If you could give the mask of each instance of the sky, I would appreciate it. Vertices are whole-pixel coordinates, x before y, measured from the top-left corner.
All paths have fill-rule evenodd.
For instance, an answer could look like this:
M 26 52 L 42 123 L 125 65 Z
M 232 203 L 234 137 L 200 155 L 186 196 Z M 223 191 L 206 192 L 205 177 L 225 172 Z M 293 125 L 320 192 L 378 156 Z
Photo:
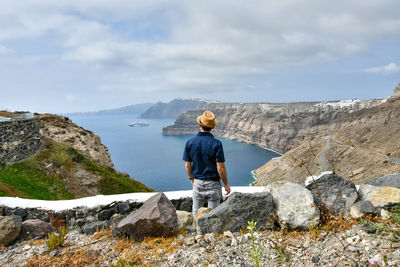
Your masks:
M 58 113 L 100 110 L 147 102 L 169 101 L 175 98 L 195 98 L 234 102 L 285 102 L 383 98 L 392 95 L 394 87 L 400 82 L 400 1 L 396 0 L 285 0 L 281 1 L 261 0 L 239 1 L 233 0 L 203 1 L 145 0 L 56 0 L 1 0 L 0 16 L 0 110 L 26 110 L 42 113 L 47 112 Z

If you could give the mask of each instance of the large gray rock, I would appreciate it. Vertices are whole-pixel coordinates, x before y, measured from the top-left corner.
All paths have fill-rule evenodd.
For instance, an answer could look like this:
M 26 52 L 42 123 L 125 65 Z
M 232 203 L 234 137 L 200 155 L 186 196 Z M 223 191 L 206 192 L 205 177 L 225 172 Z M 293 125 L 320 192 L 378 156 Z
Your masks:
M 253 193 L 242 193 L 234 192 L 228 199 L 213 210 L 197 220 L 196 223 L 196 229 L 199 234 L 203 234 L 213 232 L 223 233 L 225 231 L 238 232 L 242 228 L 247 226 L 249 221 L 257 222 L 257 230 L 265 228 L 272 228 L 275 220 L 275 207 L 272 196 L 269 192 Z
M 36 238 L 45 238 L 47 237 L 49 233 L 51 233 L 55 230 L 53 226 L 49 223 L 42 221 L 38 219 L 30 219 L 32 220 L 27 220 L 22 223 L 21 231 L 19 237 L 20 240 L 25 241 L 23 240 L 28 240 Z
M 356 186 L 355 187 L 354 183 L 334 173 L 332 173 L 323 175 L 318 179 L 311 183 L 306 186 L 307 189 L 311 191 L 314 199 L 314 203 L 317 205 L 321 212 L 323 212 L 323 208 L 322 205 L 331 212 L 330 213 L 336 216 L 342 214 L 344 215 L 349 213 L 351 206 L 354 204 L 358 197 Z
M 276 208 L 279 222 L 286 225 L 290 228 L 294 229 L 296 228 L 305 230 L 309 229 L 309 225 L 317 225 L 319 222 L 320 214 L 318 208 L 315 206 L 312 193 L 302 186 L 296 183 L 281 181 L 267 184 L 265 191 L 270 192 L 272 195 Z
M 134 212 L 133 212 L 123 219 L 118 223 L 116 232 L 120 232 L 122 234 L 133 238 L 137 241 L 142 241 L 147 236 L 163 236 L 165 237 L 174 235 L 178 229 L 178 222 L 175 207 L 167 197 L 161 192 L 160 192 L 146 201 L 141 208 Z
M 400 188 L 400 173 L 396 173 L 392 174 L 386 175 L 385 176 L 373 179 L 365 183 L 375 186 L 380 186 Z
M 391 206 L 400 203 L 400 189 L 393 187 L 380 187 L 367 184 L 362 184 L 359 188 L 358 192 L 360 199 L 364 201 L 369 201 L 376 208 L 382 208 Z
M 19 234 L 21 229 L 22 219 L 20 216 L 14 215 L 10 215 L 12 216 L 0 216 L 0 245 L 2 245 L 6 246 L 12 242 L 17 238 Z

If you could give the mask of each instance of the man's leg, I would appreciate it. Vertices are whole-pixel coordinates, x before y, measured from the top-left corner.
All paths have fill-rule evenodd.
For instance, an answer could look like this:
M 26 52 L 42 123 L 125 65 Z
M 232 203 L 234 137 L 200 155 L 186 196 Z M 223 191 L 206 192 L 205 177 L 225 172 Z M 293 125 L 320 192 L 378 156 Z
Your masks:
M 208 193 L 208 208 L 214 209 L 215 208 L 220 204 L 222 197 L 222 191 L 220 181 L 210 181 L 207 189 Z
M 203 207 L 205 201 L 203 193 L 202 192 L 203 186 L 202 183 L 204 182 L 197 179 L 194 180 L 192 196 L 193 201 L 192 210 L 193 217 L 194 219 L 197 214 L 198 210 L 202 207 Z

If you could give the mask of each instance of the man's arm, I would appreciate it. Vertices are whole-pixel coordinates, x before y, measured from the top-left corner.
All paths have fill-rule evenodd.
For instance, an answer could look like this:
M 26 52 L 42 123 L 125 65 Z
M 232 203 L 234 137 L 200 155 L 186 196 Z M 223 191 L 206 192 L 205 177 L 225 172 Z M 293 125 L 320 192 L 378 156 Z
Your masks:
M 218 173 L 224 184 L 225 190 L 227 195 L 230 194 L 231 190 L 230 186 L 229 185 L 227 175 L 226 168 L 224 162 L 217 162 L 217 169 Z
M 189 161 L 185 161 L 185 168 L 188 175 L 190 179 L 192 184 L 194 183 L 194 181 L 192 175 L 192 170 L 191 163 L 193 163 Z

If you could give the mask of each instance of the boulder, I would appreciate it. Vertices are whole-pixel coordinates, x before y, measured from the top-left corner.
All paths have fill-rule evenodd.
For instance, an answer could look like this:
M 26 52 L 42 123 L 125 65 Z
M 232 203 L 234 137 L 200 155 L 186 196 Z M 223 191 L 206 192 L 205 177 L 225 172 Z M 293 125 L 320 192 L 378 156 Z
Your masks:
M 272 194 L 278 217 L 279 223 L 287 225 L 290 229 L 299 229 L 308 230 L 310 225 L 318 225 L 320 216 L 318 208 L 315 206 L 312 193 L 302 186 L 296 183 L 281 181 L 267 184 L 265 191 L 269 192 Z
M 192 214 L 190 212 L 179 210 L 176 211 L 178 223 L 178 229 L 181 229 L 190 224 L 192 220 Z
M 179 209 L 183 211 L 192 212 L 192 209 L 193 201 L 191 197 L 186 197 L 188 198 L 183 198 Z
M 22 223 L 21 231 L 19 237 L 19 239 L 23 241 L 33 239 L 41 238 L 45 238 L 47 237 L 49 233 L 51 233 L 55 230 L 53 226 L 49 223 L 42 221 L 38 219 L 30 219 L 32 220 L 27 220 Z
M 111 217 L 115 212 L 113 209 L 104 209 L 100 211 L 97 215 L 99 221 L 109 220 Z
M 382 208 L 391 206 L 400 203 L 400 189 L 393 187 L 379 187 L 368 184 L 360 185 L 358 193 L 361 200 L 368 201 L 376 208 Z
M 392 187 L 399 188 L 400 190 L 400 173 L 396 173 L 392 174 L 386 175 L 385 176 L 373 179 L 365 183 L 375 186 L 378 186 L 383 187 L 381 186 L 388 187 Z
M 6 246 L 12 242 L 17 238 L 20 233 L 22 223 L 22 219 L 20 216 L 14 215 L 10 215 L 12 216 L 1 216 L 0 219 L 0 245 L 2 245 Z
M 323 175 L 318 179 L 311 183 L 306 186 L 307 189 L 311 191 L 314 201 L 322 213 L 322 204 L 335 216 L 348 214 L 352 205 L 354 204 L 358 197 L 356 186 L 350 181 L 334 173 L 331 173 Z
M 161 236 L 166 237 L 174 235 L 178 229 L 178 221 L 175 208 L 169 199 L 161 192 L 144 202 L 143 206 L 130 214 L 119 222 L 116 228 L 122 234 L 133 238 L 137 241 L 142 241 L 147 236 Z
M 377 210 L 371 203 L 370 201 L 364 201 L 362 200 L 357 202 L 353 205 L 352 206 L 350 210 L 350 215 L 354 218 L 359 218 L 367 214 L 375 214 Z
M 253 193 L 241 193 L 235 192 L 224 202 L 207 214 L 196 220 L 196 229 L 198 234 L 203 234 L 213 232 L 223 233 L 225 231 L 237 232 L 246 227 L 249 221 L 255 221 L 257 224 L 257 231 L 266 228 L 272 228 L 275 220 L 275 207 L 272 196 L 269 192 Z

